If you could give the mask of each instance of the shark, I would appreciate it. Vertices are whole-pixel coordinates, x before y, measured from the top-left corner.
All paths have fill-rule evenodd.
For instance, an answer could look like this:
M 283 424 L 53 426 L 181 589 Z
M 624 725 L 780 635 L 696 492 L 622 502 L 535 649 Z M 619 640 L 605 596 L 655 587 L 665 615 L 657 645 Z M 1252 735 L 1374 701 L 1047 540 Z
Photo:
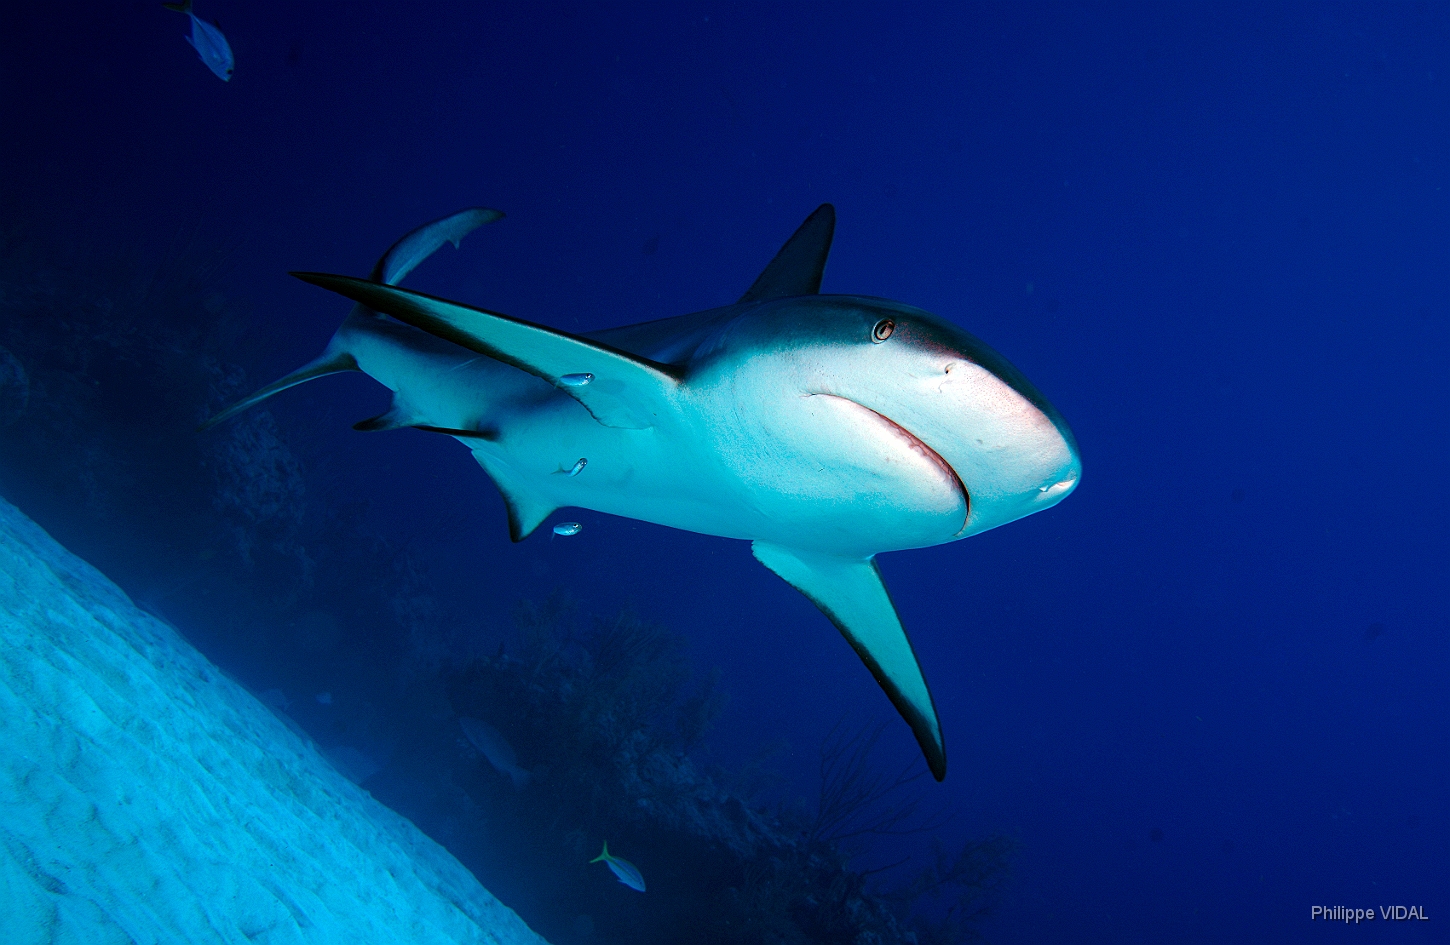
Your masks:
M 895 300 L 819 292 L 837 221 L 833 205 L 823 204 L 807 217 L 735 304 L 588 333 L 572 333 L 398 286 L 434 250 L 504 216 L 494 209 L 470 208 L 424 225 L 395 242 L 365 278 L 309 271 L 292 275 L 352 300 L 354 307 L 317 358 L 209 419 L 204 430 L 296 384 L 334 373 L 361 370 L 393 392 L 389 410 L 354 425 L 361 431 L 414 429 L 452 437 L 468 449 L 503 497 L 511 540 L 523 541 L 558 508 L 576 507 L 750 543 L 754 558 L 808 598 L 849 642 L 909 727 L 934 778 L 944 780 L 948 764 L 940 721 L 926 678 L 876 562 L 879 554 L 958 541 L 1050 508 L 1074 491 L 1082 476 L 1079 449 L 1070 428 L 1052 404 L 1004 357 L 952 321 Z

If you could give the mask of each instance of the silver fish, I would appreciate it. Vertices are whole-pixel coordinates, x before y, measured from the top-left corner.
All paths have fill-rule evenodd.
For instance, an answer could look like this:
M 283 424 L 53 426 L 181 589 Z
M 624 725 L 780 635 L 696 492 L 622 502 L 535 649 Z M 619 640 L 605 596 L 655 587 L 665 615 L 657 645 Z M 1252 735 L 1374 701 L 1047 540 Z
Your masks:
M 222 81 L 229 81 L 234 71 L 234 56 L 226 39 L 217 26 L 202 21 L 192 12 L 193 0 L 185 0 L 179 3 L 162 3 L 165 8 L 189 16 L 192 26 L 192 34 L 185 39 L 194 48 L 205 65 Z
M 558 536 L 565 537 L 570 537 L 579 534 L 582 530 L 582 524 L 577 522 L 565 522 L 557 524 L 553 528 L 553 533 Z

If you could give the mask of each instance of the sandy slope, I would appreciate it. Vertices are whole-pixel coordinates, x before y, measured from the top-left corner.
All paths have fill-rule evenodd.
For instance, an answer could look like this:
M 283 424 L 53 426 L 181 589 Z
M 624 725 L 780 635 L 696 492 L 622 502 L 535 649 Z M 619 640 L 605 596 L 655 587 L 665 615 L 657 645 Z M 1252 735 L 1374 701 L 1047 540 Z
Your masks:
M 14 945 L 44 942 L 238 942 L 467 942 L 543 944 L 512 911 L 502 905 L 443 849 L 346 779 L 242 688 L 221 673 L 166 624 L 140 611 L 109 580 L 66 551 L 6 501 L 0 498 L 0 941 Z

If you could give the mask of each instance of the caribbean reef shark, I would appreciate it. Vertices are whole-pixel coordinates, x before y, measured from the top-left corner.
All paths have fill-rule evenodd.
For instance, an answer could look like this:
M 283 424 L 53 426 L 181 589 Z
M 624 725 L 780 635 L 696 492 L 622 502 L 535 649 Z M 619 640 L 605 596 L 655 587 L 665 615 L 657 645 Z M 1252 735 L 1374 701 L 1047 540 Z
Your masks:
M 521 542 L 558 508 L 575 506 L 716 536 L 750 540 L 755 558 L 809 598 L 849 641 L 909 725 L 938 781 L 945 776 L 946 756 L 938 716 L 921 668 L 874 560 L 877 554 L 956 541 L 1054 506 L 1076 488 L 1082 468 L 1074 437 L 1058 412 L 1008 360 L 950 321 L 898 302 L 863 296 L 818 294 L 836 223 L 829 203 L 810 215 L 735 305 L 585 334 L 573 334 L 398 287 L 397 283 L 436 249 L 503 215 L 473 207 L 405 235 L 381 258 L 368 279 L 317 273 L 293 274 L 357 303 L 319 358 L 210 419 L 208 427 L 292 385 L 332 373 L 361 370 L 394 392 L 389 411 L 355 425 L 360 430 L 418 429 L 449 435 L 467 446 L 504 497 L 512 540 Z

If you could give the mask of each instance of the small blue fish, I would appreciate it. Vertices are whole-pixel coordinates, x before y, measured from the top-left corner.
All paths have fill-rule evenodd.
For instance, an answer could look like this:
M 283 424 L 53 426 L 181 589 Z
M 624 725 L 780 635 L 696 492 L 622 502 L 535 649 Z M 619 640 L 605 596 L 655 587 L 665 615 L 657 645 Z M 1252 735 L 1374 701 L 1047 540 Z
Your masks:
M 577 522 L 564 522 L 558 524 L 553 527 L 553 533 L 558 536 L 569 537 L 579 534 L 582 530 L 582 524 Z
M 642 893 L 646 891 L 645 883 L 639 870 L 629 861 L 610 855 L 605 841 L 601 855 L 588 862 L 592 863 L 604 861 L 619 881 L 630 888 Z
M 185 0 L 179 3 L 163 3 L 164 8 L 190 16 L 193 31 L 186 40 L 196 51 L 205 65 L 222 81 L 229 81 L 234 72 L 234 57 L 226 39 L 218 27 L 200 20 L 192 11 L 193 0 Z
M 570 470 L 566 471 L 566 475 L 571 477 L 576 476 L 586 467 L 588 462 L 586 458 L 581 457 Z
M 559 379 L 560 383 L 566 386 L 573 387 L 582 387 L 587 385 L 594 380 L 594 374 L 586 372 L 584 373 L 576 373 L 563 375 Z

